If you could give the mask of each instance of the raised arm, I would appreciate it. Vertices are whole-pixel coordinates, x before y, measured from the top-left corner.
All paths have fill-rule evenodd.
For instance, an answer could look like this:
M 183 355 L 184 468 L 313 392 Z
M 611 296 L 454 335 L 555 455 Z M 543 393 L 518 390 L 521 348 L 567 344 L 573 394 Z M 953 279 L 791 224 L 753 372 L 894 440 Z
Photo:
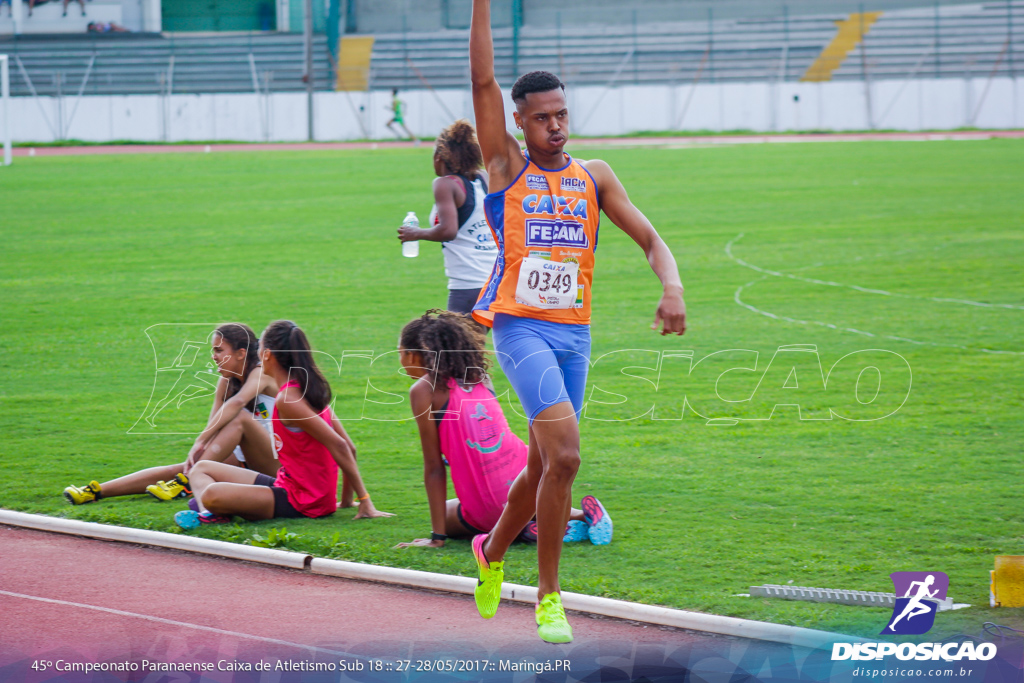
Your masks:
M 601 208 L 611 221 L 633 239 L 643 250 L 651 267 L 663 285 L 663 295 L 657 308 L 652 329 L 656 329 L 663 322 L 662 335 L 673 334 L 682 335 L 686 329 L 685 304 L 683 300 L 683 288 L 675 260 L 670 250 L 643 213 L 632 204 L 625 189 L 608 164 L 600 160 L 590 160 L 582 163 L 593 176 L 598 187 L 601 204 Z
M 521 153 L 519 143 L 507 129 L 502 94 L 495 77 L 492 33 L 490 23 L 490 0 L 474 0 L 471 25 L 470 44 L 471 79 L 477 135 L 487 171 L 494 183 L 493 190 L 506 187 L 522 169 L 526 162 Z

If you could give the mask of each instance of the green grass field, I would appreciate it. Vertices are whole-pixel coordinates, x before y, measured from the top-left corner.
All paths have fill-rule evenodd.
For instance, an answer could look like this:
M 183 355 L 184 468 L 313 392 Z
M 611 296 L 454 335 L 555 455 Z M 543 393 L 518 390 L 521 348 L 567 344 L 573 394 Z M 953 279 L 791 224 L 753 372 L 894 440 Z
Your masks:
M 591 377 L 600 390 L 629 396 L 627 404 L 597 406 L 582 424 L 583 461 L 574 496 L 597 493 L 616 521 L 613 545 L 565 547 L 562 586 L 566 590 L 864 635 L 878 634 L 888 611 L 735 597 L 753 584 L 770 583 L 891 591 L 890 571 L 939 570 L 951 575 L 950 595 L 976 607 L 940 616 L 930 637 L 977 631 L 984 620 L 1021 625 L 1020 610 L 987 608 L 993 555 L 1024 553 L 1020 476 L 1024 371 L 1024 140 L 967 142 L 783 144 L 686 149 L 581 150 L 580 156 L 606 158 L 677 255 L 687 293 L 690 329 L 685 338 L 661 338 L 648 329 L 660 290 L 639 249 L 605 220 L 598 249 L 593 326 L 594 356 L 632 349 L 600 360 Z M 426 219 L 431 176 L 430 149 L 383 151 L 23 158 L 0 172 L 0 378 L 0 426 L 3 436 L 0 505 L 11 509 L 168 531 L 183 503 L 123 498 L 71 509 L 60 496 L 63 487 L 181 460 L 209 410 L 207 397 L 168 407 L 146 428 L 137 427 L 153 391 L 155 361 L 168 366 L 187 335 L 174 325 L 145 330 L 161 323 L 246 322 L 256 329 L 285 316 L 305 327 L 315 347 L 339 359 L 345 350 L 393 351 L 402 324 L 446 299 L 439 246 L 425 243 L 417 260 L 403 259 L 393 231 L 410 208 Z M 250 523 L 200 530 L 201 535 L 241 542 L 285 525 L 295 535 L 288 547 L 343 559 L 469 575 L 473 567 L 465 540 L 437 549 L 392 550 L 392 545 L 430 532 L 416 428 L 399 396 L 408 386 L 391 355 L 371 366 L 373 386 L 395 394 L 345 422 L 359 449 L 361 470 L 379 508 L 397 513 L 393 519 L 353 522 L 348 510 L 326 520 Z M 806 416 L 853 415 L 876 418 L 900 406 L 909 375 L 880 352 L 881 387 L 873 404 L 870 371 L 857 390 L 858 368 L 843 367 L 826 392 L 806 360 L 798 368 L 799 389 L 785 389 L 789 366 L 776 365 L 746 402 L 779 346 L 815 344 L 825 371 L 845 355 L 864 349 L 885 349 L 905 358 L 914 378 L 906 402 L 891 416 L 871 421 L 799 420 L 795 408 L 779 407 L 770 421 L 708 424 L 692 412 L 681 420 L 623 419 L 654 404 L 656 418 L 673 416 L 686 398 L 704 417 L 767 417 L 775 403 L 799 402 Z M 659 387 L 619 371 L 629 365 L 656 367 L 656 352 L 692 350 L 696 360 L 720 351 L 690 376 L 668 362 Z M 331 374 L 341 414 L 357 415 L 365 381 L 354 362 Z M 508 555 L 507 580 L 531 584 L 536 576 L 533 548 L 518 546 Z M 1017 306 L 987 307 L 935 299 L 957 299 Z M 889 296 L 809 280 L 888 291 Z M 655 370 L 632 369 L 631 375 L 656 379 Z M 525 436 L 525 420 L 515 417 L 512 428 Z

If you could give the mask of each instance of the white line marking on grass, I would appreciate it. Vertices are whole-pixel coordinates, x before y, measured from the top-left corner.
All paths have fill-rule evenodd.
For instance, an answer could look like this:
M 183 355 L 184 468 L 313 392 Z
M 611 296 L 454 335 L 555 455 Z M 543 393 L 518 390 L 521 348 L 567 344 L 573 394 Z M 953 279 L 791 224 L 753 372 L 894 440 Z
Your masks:
M 836 282 L 804 277 L 792 274 L 766 269 L 750 263 L 732 254 L 732 246 L 743 237 L 745 233 L 741 233 L 728 242 L 725 248 L 726 254 L 739 265 L 770 276 L 791 279 L 819 285 L 851 289 L 865 293 L 909 299 L 930 301 L 940 303 L 950 303 L 989 308 L 998 308 L 1018 310 L 1024 310 L 1024 305 L 1016 304 L 1010 304 L 988 303 L 962 299 L 943 297 L 926 297 L 892 292 Z
M 147 615 L 103 607 L 35 596 L 0 590 L 0 594 L 12 597 L 97 611 L 119 616 L 125 616 L 173 626 L 197 630 L 245 639 L 297 648 L 322 652 L 335 655 L 351 656 L 351 653 L 340 652 L 278 639 L 264 637 L 178 621 Z
M 815 320 L 804 320 L 777 314 L 758 308 L 742 300 L 742 293 L 748 287 L 765 280 L 769 276 L 764 276 L 738 287 L 734 295 L 735 303 L 753 312 L 775 320 L 804 325 L 816 325 L 843 332 L 848 332 L 864 336 L 884 339 L 940 348 L 950 348 L 967 351 L 972 351 L 1002 355 L 1024 355 L 1024 352 L 972 347 L 956 344 L 948 344 L 916 340 L 899 336 L 879 334 Z
M 829 284 L 829 283 L 785 274 L 760 268 L 741 260 L 732 254 L 731 246 L 745 234 L 741 232 L 737 237 L 727 243 L 725 250 L 726 254 L 740 265 L 765 274 L 763 276 L 740 286 L 734 294 L 734 302 L 744 308 L 774 320 L 804 325 L 815 325 L 843 332 L 847 332 L 868 337 L 885 339 L 918 345 L 978 352 L 1001 355 L 1024 355 L 1022 351 L 1011 351 L 972 347 L 963 345 L 923 341 L 892 335 L 878 334 L 858 329 L 815 320 L 805 320 L 777 314 L 756 307 L 744 301 L 742 295 L 745 289 L 765 280 L 771 276 L 786 277 L 818 284 Z M 945 302 L 968 303 L 975 305 L 1021 308 L 1010 304 L 995 305 L 961 300 L 915 297 L 908 295 L 894 295 L 882 290 L 874 290 L 846 285 L 836 286 L 848 287 L 864 292 L 918 299 L 928 299 Z

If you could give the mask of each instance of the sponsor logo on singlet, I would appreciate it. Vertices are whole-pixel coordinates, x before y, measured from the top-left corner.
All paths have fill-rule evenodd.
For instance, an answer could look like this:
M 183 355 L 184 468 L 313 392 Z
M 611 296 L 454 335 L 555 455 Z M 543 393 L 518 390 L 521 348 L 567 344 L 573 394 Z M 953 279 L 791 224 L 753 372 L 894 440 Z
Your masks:
M 589 248 L 589 241 L 582 223 L 570 220 L 529 219 L 525 222 L 527 247 L 566 247 Z
M 546 178 L 544 175 L 536 174 L 526 174 L 526 183 L 528 189 L 541 190 L 549 190 L 549 186 Z
M 560 190 L 564 192 L 577 192 L 584 193 L 587 191 L 586 180 L 582 178 L 570 177 L 563 177 L 560 178 Z
M 269 412 L 263 402 L 256 403 L 256 413 L 260 419 L 267 419 L 269 415 Z
M 587 200 L 582 198 L 532 194 L 524 197 L 522 203 L 522 211 L 527 214 L 545 214 L 557 216 L 570 216 L 584 220 L 588 218 L 587 207 Z
M 274 433 L 274 448 L 276 453 L 280 453 L 283 447 L 283 442 L 279 434 Z

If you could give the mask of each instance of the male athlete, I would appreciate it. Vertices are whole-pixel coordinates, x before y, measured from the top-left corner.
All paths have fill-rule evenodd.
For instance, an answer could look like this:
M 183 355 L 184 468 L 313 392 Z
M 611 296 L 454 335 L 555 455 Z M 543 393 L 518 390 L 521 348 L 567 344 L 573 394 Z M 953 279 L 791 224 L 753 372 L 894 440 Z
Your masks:
M 418 146 L 419 140 L 408 128 L 404 122 L 403 110 L 405 103 L 399 99 L 397 88 L 392 88 L 392 100 L 390 106 L 386 107 L 392 114 L 392 118 L 385 124 L 396 136 L 400 141 L 402 138 L 401 134 L 393 127 L 397 124 L 405 133 Z
M 535 514 L 538 531 L 538 635 L 547 642 L 568 643 L 573 637 L 561 603 L 558 570 L 562 541 L 570 511 L 571 487 L 580 463 L 579 419 L 589 366 L 591 287 L 600 210 L 641 247 L 664 288 L 652 328 L 663 322 L 662 334 L 685 332 L 683 289 L 673 255 L 650 223 L 632 203 L 609 165 L 601 160 L 579 161 L 562 152 L 568 138 L 568 114 L 563 84 L 550 72 L 531 72 L 520 77 L 512 89 L 515 122 L 525 135 L 527 153 L 506 129 L 502 94 L 494 74 L 489 0 L 474 0 L 470 41 L 472 89 L 478 136 L 493 193 L 485 198 L 485 213 L 499 249 L 495 267 L 472 313 L 476 320 L 491 327 L 499 362 L 530 418 L 528 464 L 512 485 L 504 512 L 490 534 L 475 536 L 472 546 L 480 577 L 475 593 L 479 613 L 485 618 L 494 617 L 500 600 L 504 553 Z M 588 522 L 600 522 L 604 509 L 590 510 Z

